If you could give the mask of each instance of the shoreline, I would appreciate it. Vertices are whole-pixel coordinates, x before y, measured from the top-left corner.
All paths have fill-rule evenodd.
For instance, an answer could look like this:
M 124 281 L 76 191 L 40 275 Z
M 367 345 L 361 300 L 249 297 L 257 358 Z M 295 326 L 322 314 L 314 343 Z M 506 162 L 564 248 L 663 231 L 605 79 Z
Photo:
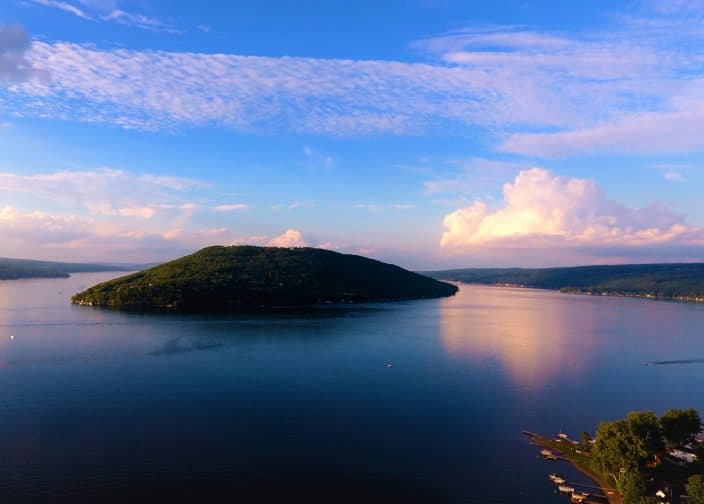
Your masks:
M 622 496 L 614 489 L 599 475 L 573 458 L 568 456 L 560 443 L 554 440 L 532 433 L 525 431 L 522 433 L 530 440 L 533 445 L 544 448 L 550 449 L 569 463 L 582 474 L 594 482 L 599 488 L 601 492 L 606 498 L 609 504 L 623 504 Z
M 462 285 L 476 285 L 492 287 L 522 289 L 531 289 L 543 291 L 557 292 L 565 294 L 600 297 L 610 297 L 631 298 L 655 301 L 681 303 L 704 304 L 704 297 L 687 296 L 659 297 L 651 293 L 645 294 L 637 294 L 622 292 L 592 291 L 567 288 L 558 288 L 560 289 L 531 286 L 522 284 L 469 282 L 451 279 L 437 278 L 446 282 L 453 282 Z

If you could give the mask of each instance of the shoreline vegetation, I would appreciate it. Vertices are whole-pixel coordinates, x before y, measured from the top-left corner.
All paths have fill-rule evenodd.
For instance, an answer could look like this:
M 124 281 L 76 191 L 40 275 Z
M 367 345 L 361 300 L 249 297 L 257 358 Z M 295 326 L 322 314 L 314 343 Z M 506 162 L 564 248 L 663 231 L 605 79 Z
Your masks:
M 674 409 L 666 411 L 662 418 L 649 411 L 629 413 L 625 419 L 609 422 L 603 422 L 599 425 L 594 439 L 585 431 L 579 441 L 570 439 L 566 434 L 560 433 L 553 438 L 527 431 L 523 432 L 532 446 L 542 448 L 540 455 L 545 459 L 567 461 L 598 486 L 601 495 L 595 495 L 588 485 L 568 482 L 554 472 L 549 477 L 558 487 L 558 491 L 569 496 L 572 502 L 607 502 L 611 504 L 650 504 L 671 503 L 704 504 L 704 440 L 701 418 L 695 409 Z
M 583 452 L 577 453 L 578 448 L 567 440 L 558 441 L 557 439 L 548 438 L 535 433 L 525 431 L 524 434 L 529 440 L 532 445 L 550 450 L 570 464 L 582 474 L 595 483 L 608 504 L 623 504 L 622 496 L 604 478 L 589 467 L 585 460 L 586 456 Z
M 265 307 L 270 308 L 324 304 L 412 300 L 452 296 L 458 291 L 457 286 L 409 271 L 397 266 L 360 256 L 343 254 L 323 249 L 296 247 L 215 246 L 203 249 L 191 255 L 123 277 L 99 284 L 73 296 L 72 303 L 81 305 L 132 310 L 209 311 L 234 311 Z
M 442 280 L 462 283 L 521 288 L 533 288 L 559 291 L 564 293 L 595 296 L 609 296 L 698 303 L 704 303 L 704 263 L 675 263 L 671 264 L 647 264 L 591 266 L 531 269 L 519 268 L 475 268 L 424 272 L 429 276 Z

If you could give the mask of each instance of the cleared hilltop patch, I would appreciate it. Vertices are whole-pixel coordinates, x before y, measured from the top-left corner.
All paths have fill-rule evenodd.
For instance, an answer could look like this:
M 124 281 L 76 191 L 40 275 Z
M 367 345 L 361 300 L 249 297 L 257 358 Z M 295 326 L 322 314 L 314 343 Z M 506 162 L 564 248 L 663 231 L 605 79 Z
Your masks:
M 203 249 L 193 254 L 137 273 L 99 284 L 73 296 L 73 304 L 132 309 L 171 308 L 181 310 L 214 310 L 219 311 L 256 306 L 288 306 L 332 302 L 363 302 L 428 298 L 451 296 L 457 292 L 457 287 L 389 264 L 359 256 L 312 248 L 285 248 L 242 246 L 216 246 Z

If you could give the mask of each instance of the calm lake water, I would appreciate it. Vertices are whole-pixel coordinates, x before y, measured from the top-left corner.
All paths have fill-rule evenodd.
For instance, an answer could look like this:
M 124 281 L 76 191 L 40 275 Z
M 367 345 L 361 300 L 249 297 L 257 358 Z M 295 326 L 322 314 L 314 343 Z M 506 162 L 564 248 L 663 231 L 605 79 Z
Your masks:
M 331 308 L 311 312 L 220 317 L 128 314 L 69 305 L 68 298 L 77 291 L 114 274 L 78 274 L 69 279 L 0 282 L 0 499 L 4 502 L 102 502 L 151 497 L 163 502 L 186 496 L 203 503 L 223 494 L 234 502 L 287 501 L 564 503 L 545 476 L 556 469 L 571 480 L 586 481 L 564 464 L 540 462 L 520 434 L 523 429 L 553 434 L 561 428 L 577 437 L 584 429 L 592 432 L 599 421 L 624 416 L 629 410 L 695 407 L 704 413 L 704 364 L 644 366 L 644 362 L 704 358 L 704 306 L 628 299 L 575 296 L 536 290 L 462 286 L 457 296 L 449 299 Z

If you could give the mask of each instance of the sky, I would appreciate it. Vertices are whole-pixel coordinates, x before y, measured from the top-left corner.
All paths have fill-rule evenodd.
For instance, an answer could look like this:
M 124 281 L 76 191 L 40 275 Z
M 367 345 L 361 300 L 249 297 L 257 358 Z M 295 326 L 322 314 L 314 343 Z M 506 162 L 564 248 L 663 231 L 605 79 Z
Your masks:
M 454 0 L 192 2 L 165 0 L 3 0 L 0 10 L 0 257 L 139 263 L 169 260 L 210 245 L 312 246 L 365 255 L 414 269 L 704 261 L 704 0 L 459 2 Z

